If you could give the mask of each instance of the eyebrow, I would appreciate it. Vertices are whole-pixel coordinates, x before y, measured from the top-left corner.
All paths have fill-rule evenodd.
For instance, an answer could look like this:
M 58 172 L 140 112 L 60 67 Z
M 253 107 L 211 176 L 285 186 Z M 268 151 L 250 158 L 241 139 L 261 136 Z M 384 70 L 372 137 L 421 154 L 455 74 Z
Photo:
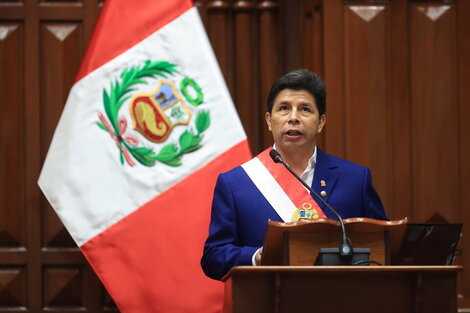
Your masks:
M 291 101 L 283 100 L 285 101 L 278 102 L 279 105 L 284 104 L 291 104 Z M 302 102 L 301 105 L 314 105 L 313 103 L 309 102 Z

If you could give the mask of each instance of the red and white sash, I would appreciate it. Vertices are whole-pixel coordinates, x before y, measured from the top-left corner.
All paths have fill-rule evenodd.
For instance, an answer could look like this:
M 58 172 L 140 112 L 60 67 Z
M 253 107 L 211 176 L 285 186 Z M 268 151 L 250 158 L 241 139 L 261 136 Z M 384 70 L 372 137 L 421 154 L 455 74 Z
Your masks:
M 274 163 L 268 153 L 273 149 L 270 147 L 251 160 L 242 165 L 242 167 L 253 182 L 284 222 L 296 221 L 300 218 L 326 218 L 326 216 L 306 189 L 282 164 Z

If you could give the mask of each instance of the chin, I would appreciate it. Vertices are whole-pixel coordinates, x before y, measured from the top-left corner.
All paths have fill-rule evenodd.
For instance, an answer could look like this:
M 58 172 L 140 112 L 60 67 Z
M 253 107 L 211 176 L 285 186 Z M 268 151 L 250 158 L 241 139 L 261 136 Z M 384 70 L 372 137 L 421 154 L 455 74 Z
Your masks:
M 284 143 L 282 146 L 282 148 L 287 149 L 301 148 L 305 148 L 306 147 L 305 143 L 295 142 L 287 142 L 289 143 Z

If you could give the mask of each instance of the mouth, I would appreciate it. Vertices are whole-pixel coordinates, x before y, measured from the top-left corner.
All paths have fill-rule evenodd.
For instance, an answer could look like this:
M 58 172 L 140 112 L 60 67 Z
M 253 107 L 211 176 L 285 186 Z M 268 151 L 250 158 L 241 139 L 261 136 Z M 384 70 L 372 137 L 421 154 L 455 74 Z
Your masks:
M 286 136 L 295 138 L 301 136 L 302 134 L 302 132 L 298 130 L 294 129 L 290 129 L 292 130 L 287 130 L 285 133 Z

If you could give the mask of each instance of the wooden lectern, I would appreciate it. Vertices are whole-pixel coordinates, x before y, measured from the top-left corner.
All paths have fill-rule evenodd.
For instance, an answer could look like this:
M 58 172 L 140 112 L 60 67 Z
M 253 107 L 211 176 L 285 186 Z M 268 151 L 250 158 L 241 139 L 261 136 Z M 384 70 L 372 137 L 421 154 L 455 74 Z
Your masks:
M 346 220 L 348 234 L 355 247 L 371 248 L 370 259 L 387 265 L 381 266 L 312 266 L 320 248 L 338 246 L 340 237 L 336 221 L 326 220 L 289 223 L 270 222 L 266 235 L 261 267 L 246 266 L 233 268 L 225 277 L 226 285 L 224 312 L 237 313 L 263 312 L 296 313 L 310 312 L 321 313 L 349 312 L 374 313 L 457 313 L 456 283 L 457 272 L 463 268 L 459 266 L 396 266 L 390 265 L 398 253 L 406 227 L 406 220 L 387 222 L 362 218 Z
M 338 221 L 327 219 L 320 219 L 316 220 L 305 220 L 287 223 L 269 221 L 263 250 L 262 265 L 313 265 L 320 249 L 326 247 L 336 247 L 340 246 L 341 230 Z M 367 218 L 354 218 L 343 220 L 347 228 L 347 233 L 353 244 L 354 248 L 371 248 L 370 259 L 383 264 L 391 264 L 393 259 L 398 254 L 402 239 L 406 229 L 407 219 L 395 221 L 384 221 Z
M 241 313 L 261 313 L 265 312 L 296 313 L 312 312 L 319 313 L 353 312 L 366 313 L 457 313 L 456 283 L 457 271 L 462 268 L 455 266 L 360 266 L 266 266 L 254 267 L 234 267 L 227 276 L 228 285 L 224 307 L 224 312 Z

